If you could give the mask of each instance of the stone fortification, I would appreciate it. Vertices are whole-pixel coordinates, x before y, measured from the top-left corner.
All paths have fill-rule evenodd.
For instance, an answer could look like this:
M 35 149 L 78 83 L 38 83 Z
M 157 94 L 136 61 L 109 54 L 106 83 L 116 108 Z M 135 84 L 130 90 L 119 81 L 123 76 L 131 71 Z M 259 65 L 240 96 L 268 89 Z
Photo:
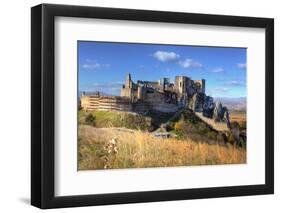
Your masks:
M 163 78 L 157 81 L 148 81 L 138 80 L 136 83 L 132 81 L 131 75 L 128 74 L 124 85 L 122 85 L 120 96 L 102 96 L 98 93 L 95 95 L 85 95 L 81 97 L 81 107 L 86 110 L 97 110 L 104 111 L 108 110 L 125 111 L 143 113 L 150 111 L 169 112 L 175 112 L 183 108 L 189 108 L 195 112 L 199 112 L 206 117 L 215 119 L 215 121 L 224 121 L 229 122 L 229 117 L 227 108 L 223 107 L 221 103 L 214 103 L 213 98 L 205 94 L 205 79 L 197 80 L 193 80 L 186 76 L 176 76 L 174 82 L 170 82 L 168 78 Z

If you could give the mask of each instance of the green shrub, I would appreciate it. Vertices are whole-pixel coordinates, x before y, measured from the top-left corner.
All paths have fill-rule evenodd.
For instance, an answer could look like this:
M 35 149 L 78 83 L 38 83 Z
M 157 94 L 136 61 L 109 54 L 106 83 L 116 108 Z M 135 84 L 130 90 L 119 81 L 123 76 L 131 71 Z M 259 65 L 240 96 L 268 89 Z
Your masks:
M 168 122 L 166 127 L 167 131 L 171 131 L 175 129 L 175 122 L 170 121 Z
M 241 138 L 240 137 L 238 145 L 243 148 L 246 149 L 246 141 L 245 141 Z
M 240 121 L 239 127 L 240 125 L 240 130 L 245 130 L 247 128 L 247 124 L 246 121 L 242 121 L 241 123 Z
M 230 123 L 231 128 L 239 128 L 240 130 L 240 126 L 238 122 L 236 121 L 234 121 Z
M 208 131 L 206 135 L 207 135 L 208 138 L 213 140 L 217 140 L 217 133 L 214 131 Z
M 184 120 L 180 119 L 182 120 L 179 120 L 179 121 L 175 123 L 174 128 L 176 131 L 182 131 L 184 128 L 185 123 Z
M 176 116 L 181 118 L 177 121 L 169 122 L 168 125 L 169 129 L 170 129 L 174 130 L 177 135 L 181 137 L 187 136 L 189 135 L 190 136 L 196 134 L 203 136 L 205 136 L 216 141 L 217 133 L 211 130 L 210 129 L 207 125 L 199 120 L 198 119 L 195 115 L 187 110 L 184 110 L 181 114 Z
M 99 128 L 106 127 L 106 128 L 111 127 L 124 127 L 129 129 L 133 129 L 148 130 L 151 128 L 151 119 L 148 118 L 144 116 L 130 113 L 122 112 L 116 112 L 110 111 L 112 112 L 104 111 L 93 111 L 92 114 L 94 118 L 94 122 L 95 126 Z M 92 118 L 89 118 L 90 122 Z M 86 124 L 86 120 L 85 118 L 85 122 Z
M 144 116 L 131 114 L 127 114 L 124 118 L 123 122 L 121 122 L 121 125 L 127 128 L 132 129 L 148 130 L 149 128 L 149 123 L 148 121 Z
M 85 118 L 85 124 L 93 126 L 95 126 L 95 118 L 90 112 Z
M 231 144 L 235 144 L 236 142 L 236 141 L 233 134 L 231 133 L 230 133 L 227 138 L 228 142 Z
M 224 138 L 222 134 L 217 134 L 216 140 L 219 142 L 224 142 Z
M 197 131 L 198 133 L 204 135 L 209 133 L 209 128 L 203 123 L 197 123 L 196 125 Z

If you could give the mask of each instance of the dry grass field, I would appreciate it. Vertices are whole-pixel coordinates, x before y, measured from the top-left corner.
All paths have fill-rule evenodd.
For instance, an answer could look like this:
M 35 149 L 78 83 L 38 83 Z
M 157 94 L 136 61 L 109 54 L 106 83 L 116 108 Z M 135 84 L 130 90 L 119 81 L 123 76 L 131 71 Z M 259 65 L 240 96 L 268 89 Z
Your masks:
M 78 170 L 106 169 L 137 168 L 160 167 L 202 165 L 227 164 L 239 164 L 246 163 L 246 150 L 241 148 L 237 148 L 229 144 L 225 145 L 213 144 L 209 144 L 203 141 L 196 142 L 191 139 L 187 138 L 181 140 L 174 138 L 155 138 L 151 133 L 137 130 L 131 130 L 119 128 L 98 128 L 87 125 L 79 125 L 78 158 Z
M 247 121 L 246 112 L 244 111 L 231 111 L 230 114 L 230 121 L 233 122 L 238 122 L 241 126 L 246 125 L 246 119 Z
M 241 122 L 246 121 L 246 112 L 242 111 L 231 111 L 230 116 L 230 120 L 233 121 Z

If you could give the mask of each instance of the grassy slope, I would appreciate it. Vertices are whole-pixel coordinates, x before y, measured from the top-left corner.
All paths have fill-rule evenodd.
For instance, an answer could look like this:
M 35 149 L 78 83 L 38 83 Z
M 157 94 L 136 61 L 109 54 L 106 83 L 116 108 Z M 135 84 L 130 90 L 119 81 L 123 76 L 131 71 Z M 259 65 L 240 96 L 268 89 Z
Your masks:
M 79 124 L 86 124 L 85 119 L 90 112 L 93 115 L 94 119 L 94 126 L 99 128 L 118 127 L 122 127 L 130 129 L 150 130 L 152 128 L 149 120 L 150 118 L 140 115 L 131 113 L 121 112 L 117 112 L 109 111 L 111 112 L 105 111 L 97 111 L 89 112 L 79 111 Z
M 218 142 L 220 143 L 223 142 L 223 138 L 217 132 L 213 130 L 190 111 L 188 110 L 183 110 L 176 113 L 155 113 L 151 112 L 145 116 L 142 115 L 123 112 L 113 112 L 97 111 L 89 112 L 79 111 L 79 124 L 90 124 L 85 122 L 85 118 L 91 113 L 94 118 L 94 122 L 89 125 L 91 125 L 99 128 L 120 127 L 131 129 L 146 131 L 152 131 L 160 127 L 161 123 L 166 123 L 167 129 L 173 133 L 173 134 L 177 135 L 179 139 L 189 137 L 197 141 L 199 140 L 211 143 Z
M 166 139 L 154 138 L 151 134 L 140 131 L 127 132 L 109 128 L 101 129 L 85 125 L 79 125 L 79 170 L 102 169 L 106 167 L 109 168 L 136 168 L 159 167 L 178 166 L 201 165 L 226 164 L 231 164 L 246 163 L 246 150 L 237 148 L 230 145 L 226 146 L 221 146 L 217 144 L 211 145 L 207 143 L 200 142 L 195 142 L 191 139 L 186 138 L 181 140 L 173 138 Z M 109 153 L 106 147 L 112 138 L 117 138 L 117 153 Z

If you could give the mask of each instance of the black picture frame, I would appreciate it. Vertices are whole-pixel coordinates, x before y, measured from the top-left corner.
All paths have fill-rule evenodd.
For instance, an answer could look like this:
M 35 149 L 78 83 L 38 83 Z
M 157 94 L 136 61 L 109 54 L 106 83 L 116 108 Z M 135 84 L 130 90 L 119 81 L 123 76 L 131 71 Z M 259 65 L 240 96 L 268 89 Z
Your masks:
M 74 6 L 46 4 L 42 4 L 31 8 L 31 204 L 37 207 L 45 209 L 51 208 L 69 207 L 114 204 L 148 202 L 176 200 L 206 198 L 213 198 L 233 196 L 244 196 L 251 195 L 270 194 L 274 193 L 274 20 L 269 18 L 263 18 L 217 15 L 186 13 L 141 10 L 119 9 L 96 7 Z M 65 196 L 56 197 L 54 194 L 55 184 L 54 158 L 55 108 L 54 62 L 55 58 L 54 49 L 54 21 L 57 16 L 70 17 L 93 18 L 107 19 L 170 23 L 195 24 L 206 25 L 229 26 L 260 28 L 264 28 L 266 33 L 265 64 L 266 105 L 265 116 L 266 114 L 265 157 L 265 184 L 259 185 L 231 186 L 207 188 L 152 191 L 121 193 Z

